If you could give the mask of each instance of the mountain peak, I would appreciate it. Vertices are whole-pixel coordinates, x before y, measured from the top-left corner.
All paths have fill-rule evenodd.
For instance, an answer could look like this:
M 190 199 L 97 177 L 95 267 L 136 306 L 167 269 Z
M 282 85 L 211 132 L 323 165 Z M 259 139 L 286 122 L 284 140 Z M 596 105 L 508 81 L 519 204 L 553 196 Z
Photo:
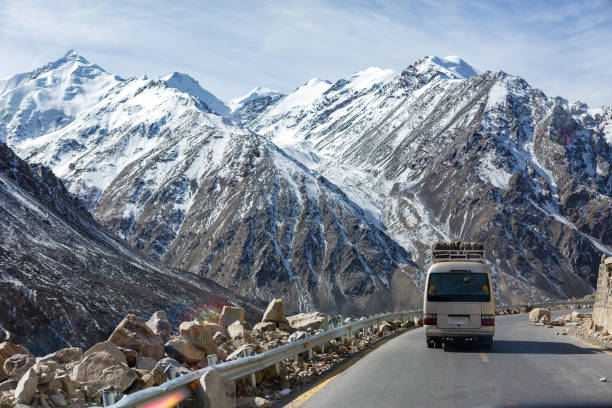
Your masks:
M 215 112 L 222 116 L 227 116 L 230 112 L 229 108 L 220 100 L 211 93 L 200 86 L 199 82 L 189 75 L 177 72 L 174 72 L 160 78 L 168 86 L 188 94 L 197 98 Z
M 476 69 L 461 58 L 457 56 L 448 56 L 444 57 L 430 56 L 426 56 L 426 57 L 418 61 L 415 65 L 419 71 L 424 71 L 432 68 L 444 74 L 452 79 L 466 79 L 470 77 L 479 75 L 479 73 Z
M 240 97 L 230 100 L 229 103 L 232 106 L 237 106 L 245 103 L 252 100 L 264 97 L 282 95 L 282 93 L 276 90 L 271 89 L 258 86 L 246 94 Z

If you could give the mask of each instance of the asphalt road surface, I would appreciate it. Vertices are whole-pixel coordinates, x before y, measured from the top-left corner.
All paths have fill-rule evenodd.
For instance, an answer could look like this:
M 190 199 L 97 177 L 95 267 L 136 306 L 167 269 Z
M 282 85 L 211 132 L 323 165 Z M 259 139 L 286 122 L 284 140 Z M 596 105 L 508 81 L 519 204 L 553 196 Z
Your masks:
M 533 402 L 558 403 L 563 407 L 571 402 L 585 403 L 602 402 L 612 404 L 612 353 L 595 348 L 570 336 L 556 335 L 562 329 L 534 326 L 524 314 L 496 317 L 496 332 L 492 349 L 488 350 L 459 348 L 448 351 L 427 348 L 423 328 L 409 331 L 385 343 L 330 380 L 311 395 L 301 406 L 306 408 L 373 407 L 453 407 L 518 406 Z M 608 382 L 599 382 L 600 377 L 607 377 Z

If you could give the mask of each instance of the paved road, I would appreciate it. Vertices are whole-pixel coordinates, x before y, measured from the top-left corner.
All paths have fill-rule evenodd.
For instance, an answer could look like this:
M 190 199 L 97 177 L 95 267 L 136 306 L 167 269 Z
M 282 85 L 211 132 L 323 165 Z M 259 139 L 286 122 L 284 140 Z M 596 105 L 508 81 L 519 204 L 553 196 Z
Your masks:
M 565 405 L 568 401 L 609 402 L 612 406 L 612 355 L 591 347 L 569 336 L 556 335 L 558 328 L 551 329 L 532 325 L 525 315 L 497 316 L 497 326 L 493 348 L 485 353 L 481 350 L 459 349 L 445 352 L 441 349 L 427 349 L 423 329 L 412 330 L 389 341 L 370 353 L 333 379 L 308 399 L 302 406 L 306 408 L 373 407 L 471 407 L 501 405 L 512 406 L 526 402 L 559 402 Z M 598 380 L 606 376 L 610 382 L 603 383 Z

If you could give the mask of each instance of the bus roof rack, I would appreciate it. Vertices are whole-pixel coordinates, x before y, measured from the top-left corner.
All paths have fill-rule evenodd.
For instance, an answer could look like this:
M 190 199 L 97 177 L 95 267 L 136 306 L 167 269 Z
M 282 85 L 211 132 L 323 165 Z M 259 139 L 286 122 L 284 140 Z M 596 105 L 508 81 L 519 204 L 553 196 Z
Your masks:
M 434 263 L 441 262 L 464 261 L 480 262 L 484 264 L 484 247 L 482 243 L 478 243 L 454 241 L 452 242 L 437 242 L 432 245 L 432 260 Z

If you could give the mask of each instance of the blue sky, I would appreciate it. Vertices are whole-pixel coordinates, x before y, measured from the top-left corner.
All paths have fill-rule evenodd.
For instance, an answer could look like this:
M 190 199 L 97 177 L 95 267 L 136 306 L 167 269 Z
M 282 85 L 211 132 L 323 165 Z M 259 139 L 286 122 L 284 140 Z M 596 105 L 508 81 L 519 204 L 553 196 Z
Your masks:
M 432 0 L 408 1 L 233 1 L 214 2 L 190 1 L 55 1 L 0 0 L 0 77 L 27 71 L 60 57 L 72 47 L 89 60 L 122 77 L 143 75 L 157 76 L 176 71 L 191 74 L 205 88 L 225 100 L 244 94 L 257 85 L 289 92 L 312 77 L 335 80 L 374 65 L 399 71 L 425 55 L 458 55 L 481 71 L 504 71 L 520 76 L 549 95 L 582 100 L 593 106 L 612 105 L 612 0 L 563 2 L 549 1 L 485 1 L 445 2 Z

